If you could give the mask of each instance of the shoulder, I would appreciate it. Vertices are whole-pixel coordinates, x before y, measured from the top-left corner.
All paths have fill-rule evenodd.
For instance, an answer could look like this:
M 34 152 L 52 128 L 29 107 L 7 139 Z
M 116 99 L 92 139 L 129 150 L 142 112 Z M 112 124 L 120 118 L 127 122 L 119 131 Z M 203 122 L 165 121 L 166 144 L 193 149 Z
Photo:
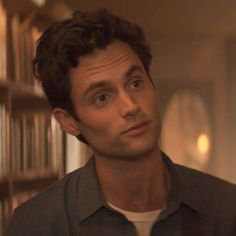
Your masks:
M 178 165 L 175 165 L 182 185 L 186 194 L 188 201 L 192 207 L 199 212 L 202 217 L 203 221 L 203 227 L 208 230 L 207 235 L 235 235 L 236 229 L 236 207 L 235 203 L 236 199 L 236 185 L 211 175 L 202 172 Z M 213 232 L 215 233 L 208 233 Z
M 75 193 L 79 183 L 80 169 L 73 172 L 65 176 L 65 177 L 49 187 L 44 191 L 21 205 L 14 210 L 14 213 L 10 220 L 8 228 L 8 235 L 10 236 L 17 235 L 21 236 L 25 235 L 44 235 L 45 231 L 52 230 L 53 224 L 58 228 L 58 223 L 61 223 L 61 229 L 63 233 L 63 227 L 66 223 L 66 211 L 67 206 L 66 197 L 69 194 L 73 195 Z M 51 234 L 45 234 L 48 235 L 53 235 Z M 63 235 L 67 235 L 66 233 Z
M 236 185 L 234 184 L 214 176 L 203 172 L 186 167 L 176 164 L 177 171 L 184 180 L 184 182 L 194 189 L 196 189 L 199 191 L 201 190 L 209 195 L 213 195 L 217 194 L 217 197 L 227 197 L 236 196 Z
M 235 203 L 236 199 L 236 185 L 227 181 L 221 179 L 217 177 L 189 168 L 178 165 L 176 165 L 177 171 L 179 173 L 180 181 L 188 198 L 203 214 L 209 218 L 214 218 L 215 221 L 219 220 L 220 221 L 225 222 L 226 219 L 230 219 L 232 223 L 236 220 L 236 207 Z

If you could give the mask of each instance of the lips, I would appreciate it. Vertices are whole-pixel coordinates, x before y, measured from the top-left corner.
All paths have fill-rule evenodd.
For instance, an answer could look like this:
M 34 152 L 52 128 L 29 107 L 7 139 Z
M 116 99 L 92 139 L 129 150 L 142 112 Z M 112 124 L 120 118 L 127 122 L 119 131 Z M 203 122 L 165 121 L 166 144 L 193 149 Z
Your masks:
M 149 122 L 144 122 L 136 124 L 132 126 L 123 132 L 122 133 L 126 135 L 133 136 L 140 135 L 146 132 L 149 126 L 150 122 L 148 121 Z

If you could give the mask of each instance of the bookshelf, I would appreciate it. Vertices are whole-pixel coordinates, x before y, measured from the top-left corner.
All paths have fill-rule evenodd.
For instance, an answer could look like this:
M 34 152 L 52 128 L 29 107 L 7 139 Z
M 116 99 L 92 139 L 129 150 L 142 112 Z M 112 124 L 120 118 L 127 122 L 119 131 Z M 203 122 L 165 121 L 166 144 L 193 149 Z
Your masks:
M 32 74 L 32 60 L 35 48 L 35 42 L 40 34 L 39 30 L 31 23 L 30 19 L 24 16 L 23 19 L 19 12 L 15 13 L 4 4 L 4 1 L 0 0 L 0 101 L 0 236 L 4 236 L 4 230 L 9 218 L 15 207 L 44 189 L 64 175 L 65 169 L 65 135 L 50 114 L 50 108 L 44 95 Z

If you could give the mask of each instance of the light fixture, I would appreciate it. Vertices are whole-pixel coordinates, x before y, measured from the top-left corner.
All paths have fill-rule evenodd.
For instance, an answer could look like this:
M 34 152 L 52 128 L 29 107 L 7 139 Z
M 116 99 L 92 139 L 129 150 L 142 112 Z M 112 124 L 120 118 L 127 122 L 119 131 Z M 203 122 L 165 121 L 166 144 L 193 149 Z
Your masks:
M 207 135 L 203 133 L 201 134 L 200 134 L 197 140 L 197 147 L 200 153 L 204 154 L 208 153 L 210 146 L 209 139 L 208 135 Z
M 39 7 L 42 7 L 46 2 L 46 0 L 30 0 Z

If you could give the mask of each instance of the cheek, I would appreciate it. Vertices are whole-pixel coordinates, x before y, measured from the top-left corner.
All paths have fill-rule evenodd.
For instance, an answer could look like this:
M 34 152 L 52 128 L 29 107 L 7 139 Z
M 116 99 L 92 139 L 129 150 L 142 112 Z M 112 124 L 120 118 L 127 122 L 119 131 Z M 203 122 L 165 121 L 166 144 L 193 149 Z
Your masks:
M 97 113 L 91 112 L 84 112 L 82 116 L 80 116 L 80 127 L 81 133 L 84 133 L 85 137 L 87 133 L 87 135 L 91 135 L 95 134 L 101 136 L 103 136 L 107 134 L 110 129 L 109 128 L 114 118 L 112 119 L 107 112 L 101 112 Z
M 158 102 L 157 98 L 156 93 L 157 92 L 153 91 L 148 90 L 150 91 L 146 93 L 144 97 L 146 99 L 143 99 L 140 101 L 142 105 L 144 111 L 146 111 L 148 113 L 156 113 L 158 110 Z

